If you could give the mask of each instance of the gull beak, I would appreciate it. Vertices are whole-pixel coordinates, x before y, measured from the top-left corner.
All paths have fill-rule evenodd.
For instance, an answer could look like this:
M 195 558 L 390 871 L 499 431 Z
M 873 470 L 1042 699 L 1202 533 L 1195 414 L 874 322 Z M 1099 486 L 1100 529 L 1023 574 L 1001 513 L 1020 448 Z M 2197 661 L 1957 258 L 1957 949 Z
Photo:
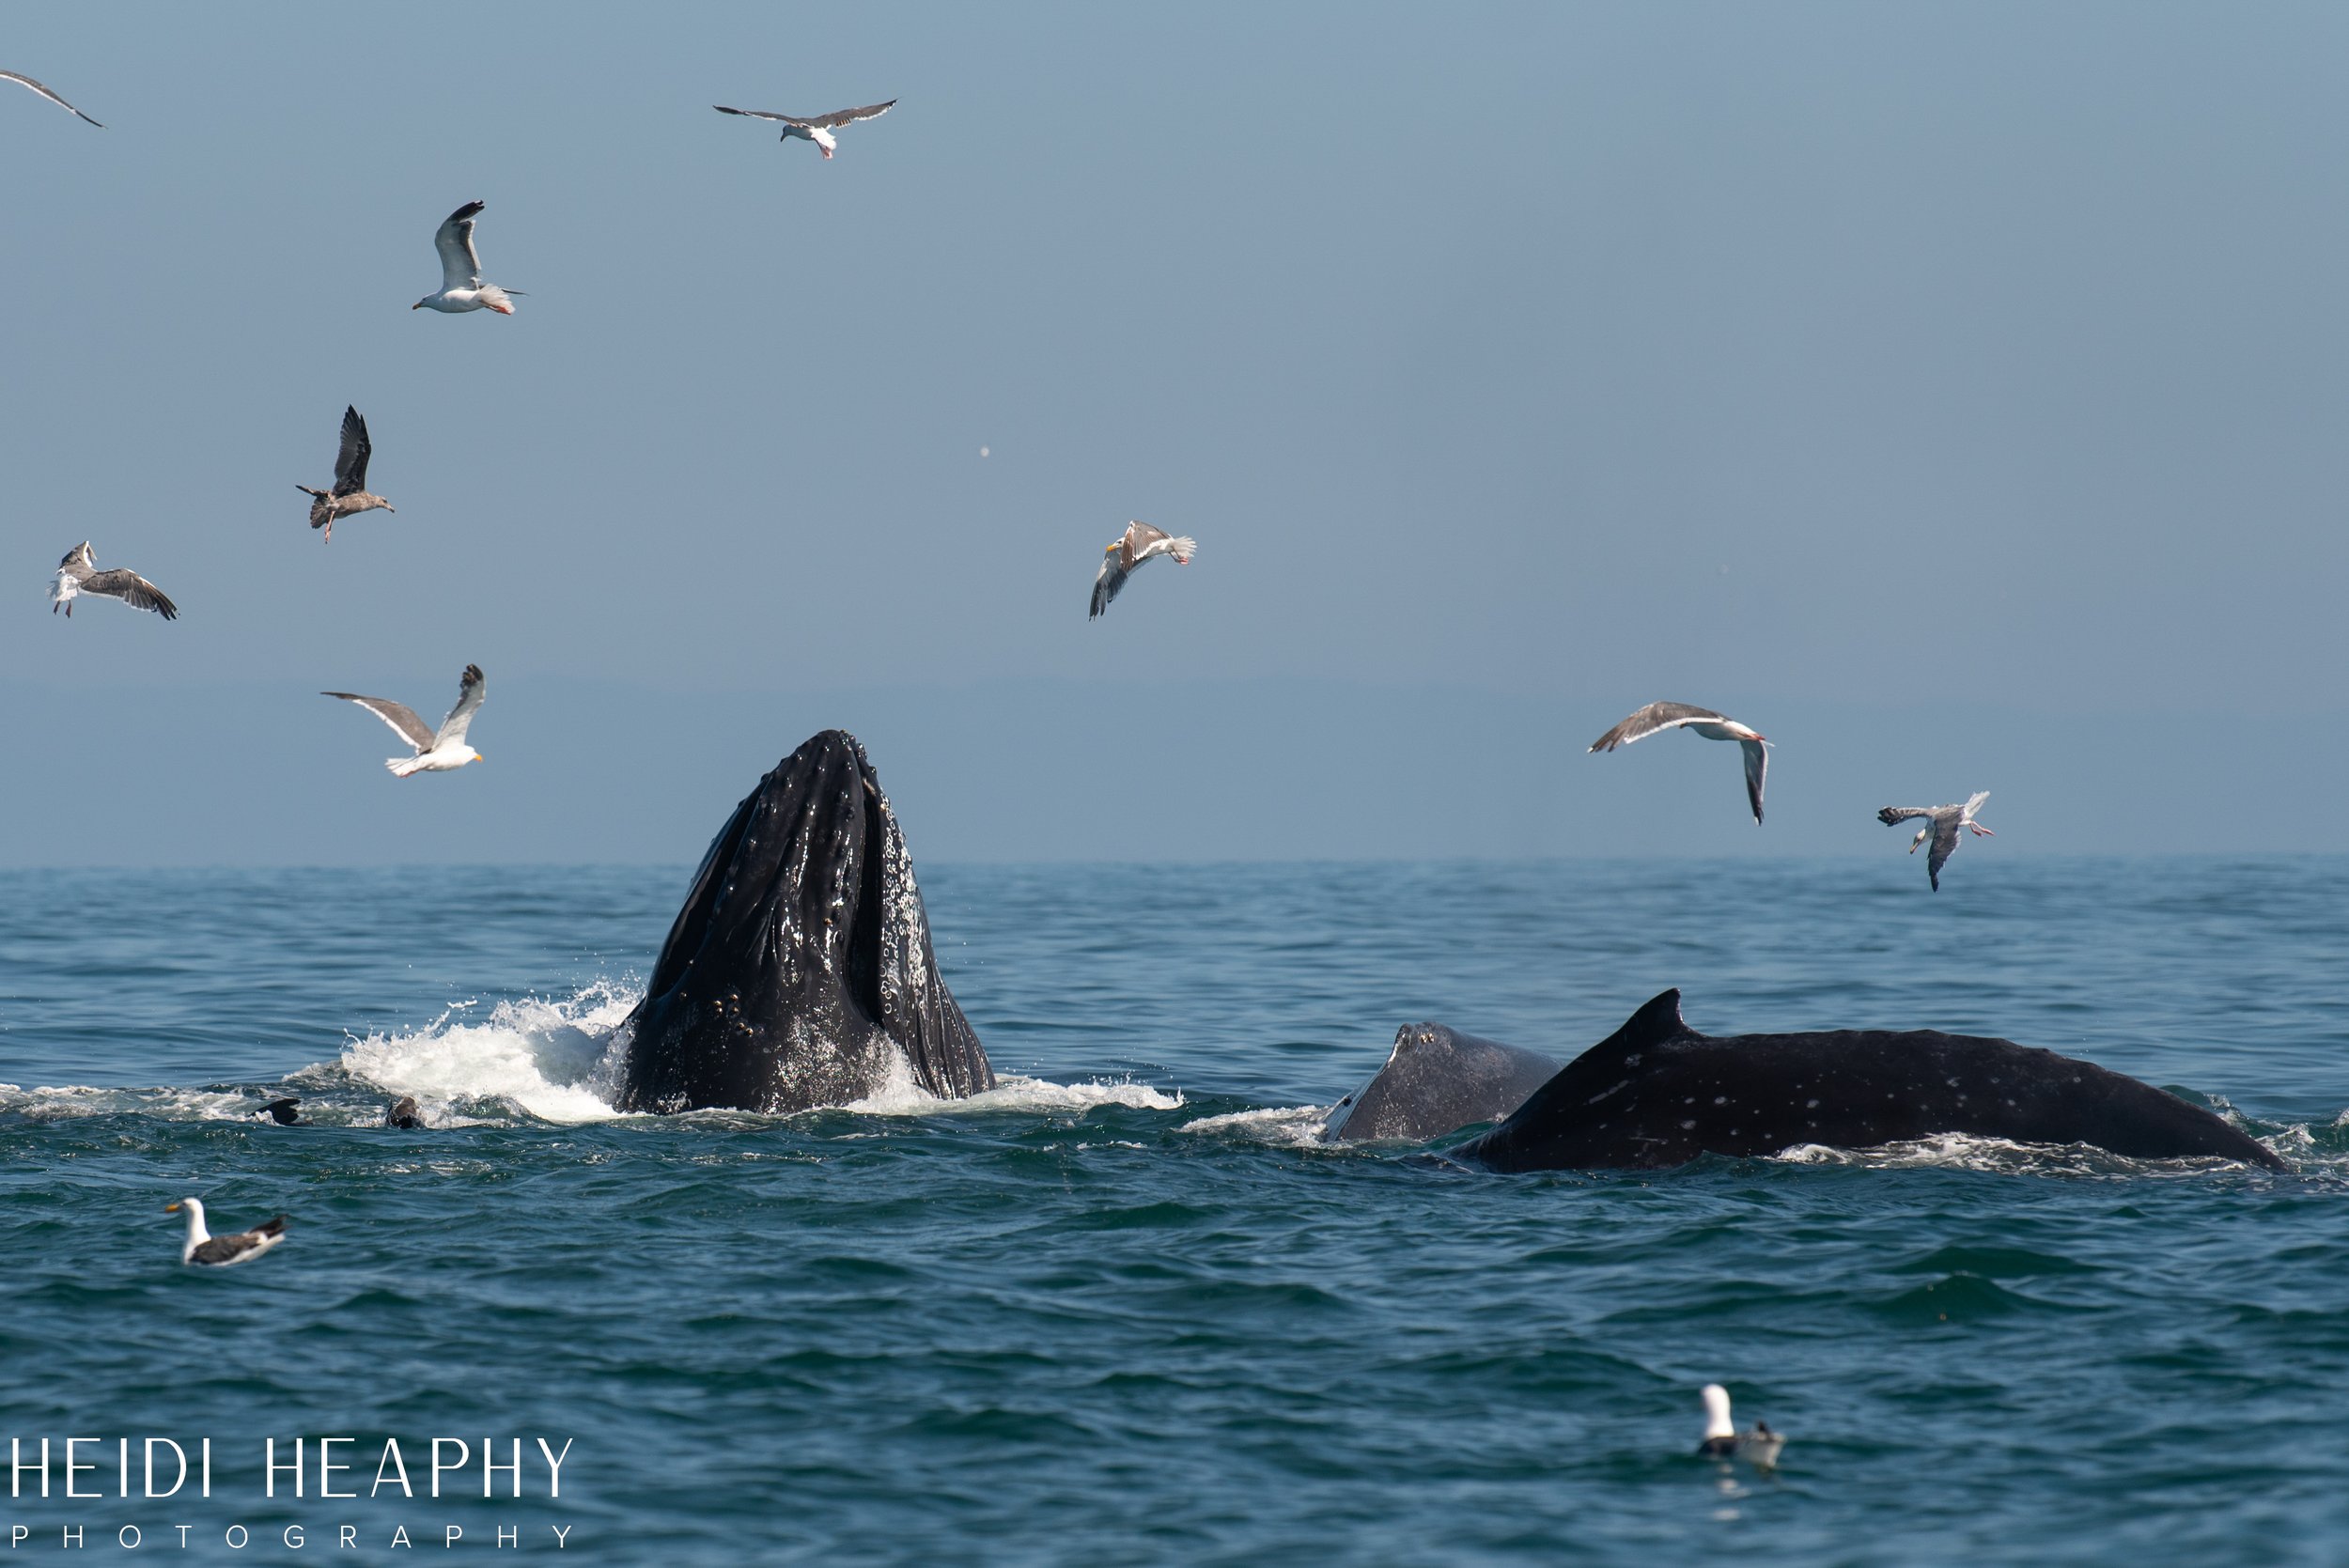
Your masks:
M 419 302 L 412 305 L 412 311 L 415 309 L 422 308 L 422 302 Z
M 177 1212 L 180 1210 L 182 1205 L 179 1202 L 176 1201 L 167 1204 L 164 1212 Z

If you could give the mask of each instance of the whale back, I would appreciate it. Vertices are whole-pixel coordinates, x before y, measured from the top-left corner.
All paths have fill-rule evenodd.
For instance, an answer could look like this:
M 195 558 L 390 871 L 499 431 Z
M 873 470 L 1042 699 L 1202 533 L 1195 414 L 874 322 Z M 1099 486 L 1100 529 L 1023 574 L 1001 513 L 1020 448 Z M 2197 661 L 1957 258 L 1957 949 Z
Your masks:
M 631 1036 L 620 1097 L 622 1109 L 662 1111 L 718 1106 L 775 1113 L 848 1103 L 881 1091 L 905 1068 L 919 1088 L 941 1097 L 958 1097 L 994 1086 L 986 1054 L 937 969 L 926 916 L 901 832 L 860 743 L 836 729 L 815 736 L 762 779 L 711 842 L 628 1026 Z
M 1559 1071 L 1557 1061 L 1546 1055 L 1463 1033 L 1439 1023 L 1424 1022 L 1400 1028 L 1388 1062 L 1365 1085 L 1338 1101 L 1324 1119 L 1323 1141 L 1406 1140 L 1422 1142 L 1481 1123 L 1501 1121 Z
M 2087 1143 L 2133 1158 L 2215 1157 L 2281 1169 L 2277 1156 L 2212 1113 L 2148 1084 L 2082 1061 L 1999 1038 L 1914 1032 L 1848 1031 L 1708 1037 L 1687 1028 L 1675 989 L 1652 1000 L 1616 1032 L 1569 1063 L 1504 1122 L 1454 1152 L 1456 1157 L 1502 1171 L 1669 1167 L 1706 1154 L 1761 1157 L 1801 1143 L 1853 1149 L 1954 1133 L 2041 1143 Z

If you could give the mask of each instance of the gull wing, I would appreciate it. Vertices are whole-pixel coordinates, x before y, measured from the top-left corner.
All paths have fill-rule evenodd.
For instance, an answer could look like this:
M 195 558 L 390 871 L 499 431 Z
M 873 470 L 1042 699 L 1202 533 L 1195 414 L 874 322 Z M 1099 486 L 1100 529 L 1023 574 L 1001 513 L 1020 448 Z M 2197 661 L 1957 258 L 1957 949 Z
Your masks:
M 1128 573 L 1141 562 L 1149 547 L 1171 537 L 1166 532 L 1147 523 L 1135 520 L 1130 522 L 1119 544 L 1119 561 L 1123 569 Z
M 77 573 L 81 591 L 101 596 L 117 598 L 135 609 L 159 613 L 167 620 L 176 619 L 179 613 L 176 605 L 156 586 L 133 571 L 118 568 L 102 572 Z
M 77 582 L 86 581 L 94 574 L 94 560 L 89 544 L 86 541 L 68 553 L 61 559 L 59 570 L 72 575 Z
M 1089 619 L 1100 616 L 1121 590 L 1131 569 L 1121 563 L 1123 552 L 1105 551 L 1101 567 L 1092 590 Z
M 347 406 L 341 427 L 333 495 L 339 496 L 365 491 L 367 467 L 371 454 L 371 444 L 366 422 L 353 406 Z
M 896 101 L 893 100 L 880 103 L 839 111 L 798 122 L 804 125 L 828 129 L 835 129 L 853 123 L 877 117 L 888 111 Z
M 432 739 L 431 748 L 463 741 L 471 722 L 482 704 L 486 693 L 486 680 L 479 666 L 468 663 L 461 675 L 459 697 Z
M 1934 891 L 1937 892 L 1938 873 L 1958 846 L 1960 839 L 1960 816 L 1954 810 L 1934 814 L 1934 832 L 1928 855 L 1929 880 Z
M 446 219 L 436 232 L 434 241 L 443 266 L 443 289 L 478 287 L 481 281 L 481 270 L 474 245 L 473 236 L 475 217 L 486 206 L 486 202 L 474 200 L 460 207 Z
M 1709 709 L 1677 702 L 1661 701 L 1649 704 L 1626 717 L 1588 747 L 1589 752 L 1610 751 L 1663 730 L 1693 722 L 1724 721 L 1726 716 Z M 1755 766 L 1750 760 L 1747 767 L 1750 778 L 1755 775 Z
M 1763 820 L 1764 795 L 1767 766 L 1766 744 L 1758 740 L 1745 740 L 1740 742 L 1743 757 L 1745 777 L 1750 804 L 1758 826 Z
M 102 124 L 76 108 L 55 92 L 31 77 L 12 71 L 0 70 L 0 79 L 17 82 L 91 124 L 102 128 Z
M 1894 825 L 1904 821 L 1935 815 L 1932 808 L 1906 808 L 1886 807 L 1880 809 L 1877 815 L 1879 821 L 1886 825 Z
M 385 699 L 341 691 L 326 691 L 322 694 L 354 703 L 383 721 L 420 754 L 433 746 L 434 734 L 412 710 L 404 705 Z

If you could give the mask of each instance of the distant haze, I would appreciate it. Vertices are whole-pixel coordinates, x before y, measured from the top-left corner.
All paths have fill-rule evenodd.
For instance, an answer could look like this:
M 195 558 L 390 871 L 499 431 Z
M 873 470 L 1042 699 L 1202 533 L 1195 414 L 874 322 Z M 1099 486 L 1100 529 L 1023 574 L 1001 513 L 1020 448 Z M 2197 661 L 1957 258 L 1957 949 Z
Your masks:
M 7 326 L 0 864 L 692 860 L 758 773 L 819 726 L 864 737 L 920 859 L 1227 859 L 1690 853 L 1877 853 L 1925 879 L 1873 810 L 1993 794 L 1952 880 L 2034 851 L 2346 849 L 2349 333 L 2341 278 L 2349 251 L 2349 10 L 2112 6 L 495 7 L 457 38 L 415 8 L 15 7 L 0 64 L 51 83 L 106 130 L 0 83 Z M 468 660 L 490 674 L 472 768 L 395 782 L 391 731 L 320 688 L 386 694 L 437 720 Z M 1777 741 L 1766 826 L 1746 816 L 1735 748 L 1672 734 L 1597 758 L 1581 749 L 1630 708 L 1663 696 L 1719 706 Z M 525 292 L 512 319 L 409 311 L 438 281 L 433 225 L 475 196 L 488 278 Z M 177 624 L 85 599 L 69 624 L 39 598 L 57 556 L 84 537 L 179 600 Z M 295 483 L 326 484 L 346 402 L 372 427 L 371 486 L 398 506 L 313 534 Z M 1133 517 L 1198 537 L 1192 565 L 1151 564 L 1097 624 L 1082 613 L 1098 551 Z M 712 103 L 809 113 L 894 98 L 828 162 Z

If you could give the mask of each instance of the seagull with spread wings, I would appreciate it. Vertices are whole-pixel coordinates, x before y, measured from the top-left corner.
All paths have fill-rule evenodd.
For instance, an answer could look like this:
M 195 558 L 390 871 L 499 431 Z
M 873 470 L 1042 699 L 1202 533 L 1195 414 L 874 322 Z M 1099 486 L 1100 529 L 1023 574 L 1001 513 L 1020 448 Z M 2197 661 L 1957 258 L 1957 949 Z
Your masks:
M 482 271 L 474 243 L 474 221 L 487 203 L 476 199 L 458 209 L 440 226 L 433 238 L 443 273 L 442 289 L 417 302 L 411 309 L 429 308 L 443 313 L 460 313 L 487 309 L 510 317 L 515 311 L 508 295 L 521 295 L 521 290 L 508 290 L 482 282 Z
M 1767 739 L 1749 726 L 1718 712 L 1684 703 L 1660 701 L 1649 704 L 1626 718 L 1589 746 L 1590 753 L 1610 751 L 1667 729 L 1685 727 L 1708 739 L 1738 741 L 1742 750 L 1748 798 L 1757 826 L 1763 821 L 1765 786 L 1767 768 Z
M 1187 565 L 1197 547 L 1193 538 L 1171 536 L 1152 525 L 1131 520 L 1122 536 L 1106 547 L 1091 597 L 1089 619 L 1100 616 L 1122 589 L 1128 576 L 1145 562 L 1160 555 L 1170 556 L 1179 565 Z
M 1976 792 L 1963 805 L 1946 804 L 1929 808 L 1881 808 L 1877 815 L 1886 826 L 1919 818 L 1928 819 L 1912 839 L 1909 854 L 1932 839 L 1928 859 L 1929 880 L 1933 891 L 1937 892 L 1938 873 L 1959 845 L 1961 828 L 1978 836 L 1996 836 L 1993 831 L 1974 821 L 1974 815 L 1987 799 L 1988 792 Z
M 309 513 L 310 527 L 324 530 L 324 539 L 330 542 L 334 520 L 375 508 L 397 513 L 389 500 L 366 490 L 366 473 L 372 448 L 366 422 L 352 405 L 347 407 L 341 427 L 340 443 L 333 488 L 323 490 L 298 484 L 297 489 L 314 497 Z
M 385 767 L 397 777 L 407 778 L 420 771 L 452 771 L 482 757 L 465 739 L 469 726 L 484 699 L 487 682 L 479 666 L 468 664 L 461 675 L 459 698 L 437 731 L 426 725 L 412 709 L 395 701 L 341 691 L 328 691 L 321 694 L 353 702 L 385 722 L 411 745 L 415 754 L 409 758 L 386 759 Z
M 833 132 L 850 124 L 877 117 L 888 111 L 896 101 L 893 100 L 880 103 L 814 116 L 801 116 L 713 105 L 717 112 L 783 123 L 782 140 L 801 139 L 817 146 L 824 160 L 832 160 L 837 144 Z
M 52 89 L 31 77 L 13 71 L 0 70 L 0 78 L 20 84 L 45 99 L 66 109 L 90 124 L 102 128 L 102 124 L 81 111 Z
M 97 571 L 90 543 L 86 540 L 66 555 L 54 574 L 49 592 L 54 613 L 61 607 L 70 619 L 73 600 L 83 595 L 114 598 L 137 610 L 159 613 L 165 620 L 176 619 L 179 613 L 176 604 L 151 582 L 128 568 Z

